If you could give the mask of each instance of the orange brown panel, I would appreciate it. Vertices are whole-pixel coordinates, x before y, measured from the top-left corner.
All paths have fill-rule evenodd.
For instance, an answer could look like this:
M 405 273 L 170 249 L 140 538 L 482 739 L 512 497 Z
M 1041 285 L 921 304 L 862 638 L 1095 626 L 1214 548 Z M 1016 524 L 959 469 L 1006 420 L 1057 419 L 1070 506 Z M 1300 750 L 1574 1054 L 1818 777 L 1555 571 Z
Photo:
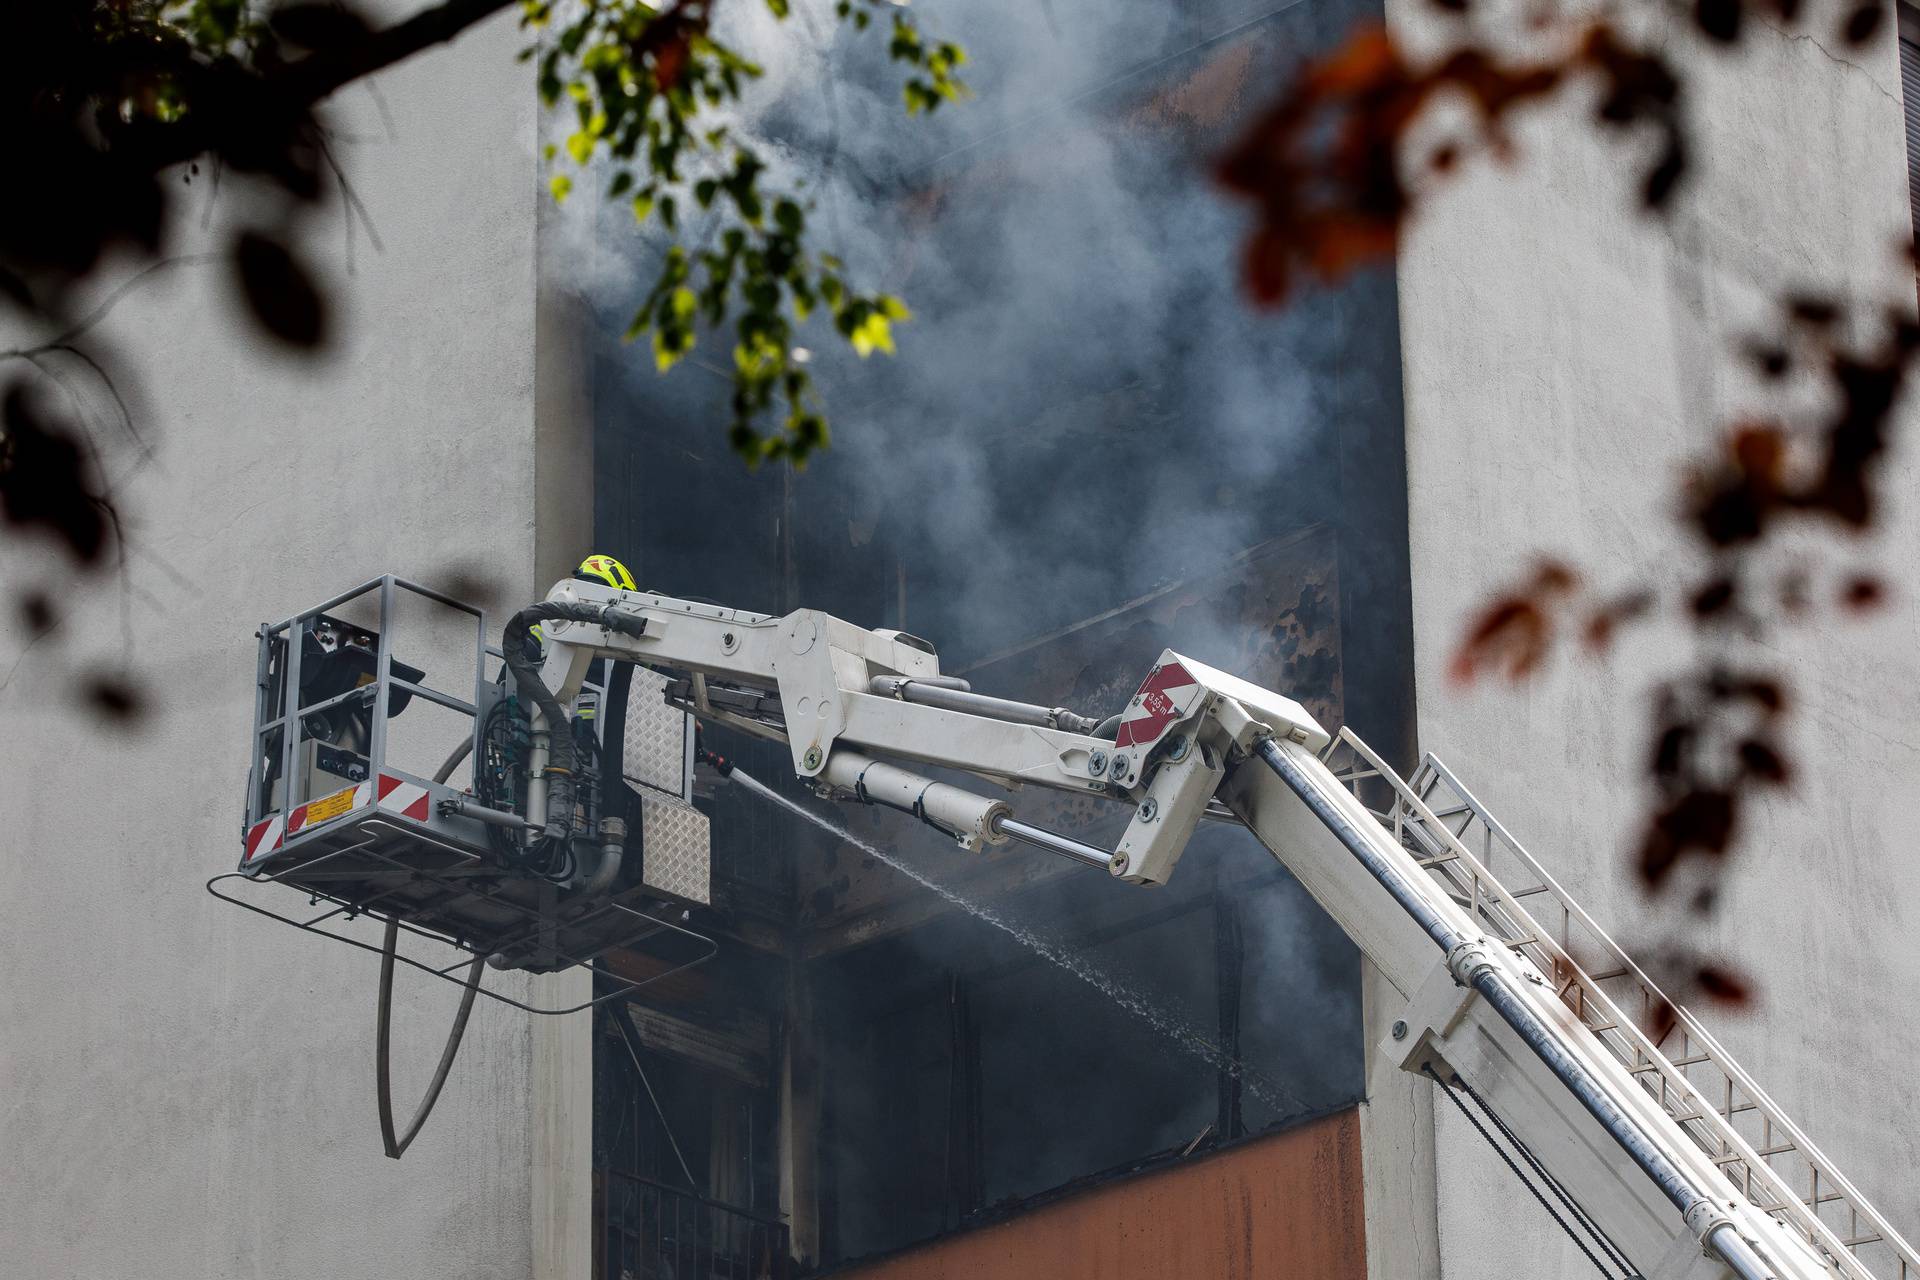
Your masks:
M 1350 1109 L 1177 1167 L 1099 1186 L 1003 1222 L 943 1239 L 839 1274 L 867 1280 L 1365 1280 L 1364 1214 L 1358 1112 Z

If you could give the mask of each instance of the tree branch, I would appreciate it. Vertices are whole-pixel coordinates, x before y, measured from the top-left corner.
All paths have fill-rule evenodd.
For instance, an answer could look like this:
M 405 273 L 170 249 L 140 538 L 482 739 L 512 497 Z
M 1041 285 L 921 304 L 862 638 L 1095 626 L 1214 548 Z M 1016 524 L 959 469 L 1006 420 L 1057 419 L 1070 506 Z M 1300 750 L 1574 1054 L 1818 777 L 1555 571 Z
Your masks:
M 315 104 L 342 86 L 393 65 L 438 44 L 450 42 L 473 25 L 514 4 L 516 0 L 445 0 L 440 4 L 350 44 L 311 55 L 292 64 L 274 78 L 282 92 L 303 105 Z
M 176 123 L 143 129 L 141 153 L 145 165 L 155 173 L 207 153 L 223 154 L 228 143 L 241 140 L 240 153 L 246 154 L 251 135 L 259 133 L 264 119 L 304 120 L 311 108 L 341 87 L 400 62 L 435 45 L 450 42 L 473 25 L 514 4 L 517 0 L 446 0 L 399 23 L 266 72 L 232 62 L 213 69 L 202 85 L 211 97 Z

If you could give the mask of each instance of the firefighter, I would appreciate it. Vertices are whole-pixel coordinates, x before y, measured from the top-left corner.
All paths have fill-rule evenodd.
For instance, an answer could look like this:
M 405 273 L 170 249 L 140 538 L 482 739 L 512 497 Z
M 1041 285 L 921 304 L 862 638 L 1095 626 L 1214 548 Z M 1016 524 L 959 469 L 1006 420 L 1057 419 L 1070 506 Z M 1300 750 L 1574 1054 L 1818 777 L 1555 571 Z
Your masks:
M 635 580 L 623 563 L 611 556 L 594 554 L 586 557 L 576 568 L 571 576 L 577 580 L 599 582 L 620 590 L 637 591 Z M 528 629 L 536 642 L 544 649 L 545 641 L 543 631 L 537 623 Z

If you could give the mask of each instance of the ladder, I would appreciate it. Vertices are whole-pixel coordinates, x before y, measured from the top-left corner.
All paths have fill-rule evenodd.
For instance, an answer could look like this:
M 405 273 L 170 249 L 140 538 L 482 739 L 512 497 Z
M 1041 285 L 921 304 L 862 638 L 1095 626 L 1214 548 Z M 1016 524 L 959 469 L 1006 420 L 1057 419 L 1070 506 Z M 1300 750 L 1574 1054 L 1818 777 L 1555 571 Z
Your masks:
M 1489 936 L 1530 961 L 1550 980 L 1560 999 L 1751 1203 L 1789 1226 L 1848 1280 L 1920 1280 L 1920 1257 L 1688 1011 L 1667 996 L 1438 758 L 1428 753 L 1409 780 L 1403 780 L 1350 730 L 1343 728 L 1324 754 L 1337 776 Z M 1490 869 L 1496 863 L 1521 888 L 1509 889 Z

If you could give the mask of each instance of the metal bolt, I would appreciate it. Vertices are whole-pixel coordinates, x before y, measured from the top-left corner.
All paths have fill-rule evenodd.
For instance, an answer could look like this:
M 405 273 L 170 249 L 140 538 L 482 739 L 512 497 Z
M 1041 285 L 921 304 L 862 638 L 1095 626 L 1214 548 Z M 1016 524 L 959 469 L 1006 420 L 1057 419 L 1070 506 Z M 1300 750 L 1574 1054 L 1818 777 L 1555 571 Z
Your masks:
M 816 746 L 808 749 L 803 757 L 803 768 L 810 770 L 818 768 L 822 759 L 820 749 Z
M 1392 1038 L 1396 1041 L 1404 1040 L 1408 1032 L 1408 1024 L 1403 1020 L 1397 1020 L 1392 1024 L 1391 1031 Z
M 721 641 L 723 652 L 731 654 L 738 647 L 738 638 L 733 632 L 727 632 L 722 635 Z
M 1152 823 L 1157 817 L 1158 809 L 1157 801 L 1150 797 L 1143 801 L 1138 810 L 1138 816 L 1142 822 Z
M 1187 753 L 1190 745 L 1187 739 L 1179 735 L 1169 740 L 1167 760 L 1177 762 L 1183 759 Z
M 1116 780 L 1123 777 L 1127 774 L 1129 766 L 1129 758 L 1123 753 L 1116 753 L 1112 758 L 1109 768 L 1109 775 Z
M 1107 752 L 1097 749 L 1090 753 L 1088 767 L 1091 775 L 1098 776 L 1105 772 L 1108 760 Z
M 1121 876 L 1125 874 L 1129 865 L 1128 855 L 1123 853 L 1117 853 L 1110 862 L 1110 871 L 1115 876 Z

